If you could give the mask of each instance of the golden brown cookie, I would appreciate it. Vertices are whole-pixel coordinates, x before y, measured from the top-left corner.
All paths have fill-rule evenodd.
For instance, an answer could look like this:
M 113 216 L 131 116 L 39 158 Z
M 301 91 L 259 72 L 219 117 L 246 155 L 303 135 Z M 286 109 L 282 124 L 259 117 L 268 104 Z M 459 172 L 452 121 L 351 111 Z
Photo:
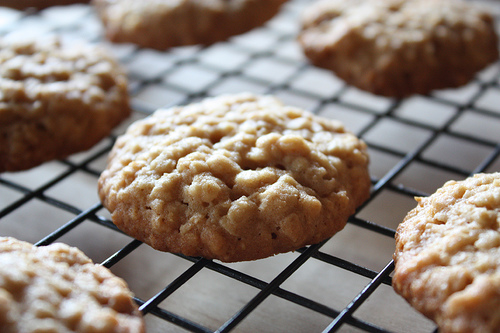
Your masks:
M 260 96 L 245 93 L 211 98 L 195 104 L 156 111 L 153 115 L 130 126 L 126 133 L 118 139 L 110 155 L 108 166 L 99 179 L 99 194 L 104 206 L 110 210 L 113 222 L 123 231 L 159 250 L 218 259 L 225 262 L 259 259 L 319 242 L 333 235 L 344 227 L 348 218 L 369 195 L 370 181 L 367 168 L 368 160 L 366 145 L 336 121 L 319 117 L 298 108 L 285 106 L 273 96 Z
M 410 212 L 398 228 L 396 236 L 395 269 L 393 280 L 394 289 L 419 311 L 436 322 L 442 332 L 500 332 L 500 172 L 491 174 L 478 174 L 463 181 L 450 181 L 428 198 L 417 198 L 418 206 Z
M 302 16 L 302 28 L 298 39 L 306 55 L 314 65 L 329 69 L 349 84 L 376 94 L 395 97 L 403 97 L 414 94 L 425 94 L 436 89 L 456 87 L 463 85 L 470 81 L 477 72 L 498 59 L 498 39 L 495 30 L 493 16 L 472 4 L 457 0 L 320 0 L 309 7 Z
M 36 247 L 29 243 L 6 237 L 0 237 L 0 332 L 5 333 L 59 332 L 100 333 L 137 333 L 144 332 L 144 323 L 125 281 L 113 275 L 107 268 L 95 264 L 78 249 L 59 243 L 43 247 Z
M 0 2 L 0 6 L 4 6 L 16 9 L 23 10 L 29 8 L 42 9 L 53 6 L 60 6 L 73 4 L 80 3 L 87 3 L 91 0 L 2 0 Z
M 211 44 L 248 31 L 263 24 L 277 14 L 281 6 L 287 0 L 144 0 L 140 1 L 132 0 L 93 0 L 96 10 L 102 21 L 104 26 L 106 37 L 113 42 L 129 42 L 142 46 L 161 50 L 176 46 L 200 44 Z
M 56 40 L 46 41 L 12 42 L 0 41 L 0 172 L 24 170 L 38 165 L 48 160 L 63 158 L 71 154 L 88 149 L 110 133 L 112 129 L 130 114 L 126 75 L 119 65 L 106 50 L 96 46 L 84 45 L 67 45 Z

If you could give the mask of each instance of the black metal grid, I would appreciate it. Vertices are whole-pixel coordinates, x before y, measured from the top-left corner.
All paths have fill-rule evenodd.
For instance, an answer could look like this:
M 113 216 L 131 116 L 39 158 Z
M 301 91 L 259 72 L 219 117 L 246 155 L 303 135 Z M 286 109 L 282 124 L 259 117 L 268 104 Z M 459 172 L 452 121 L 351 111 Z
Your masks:
M 481 73 L 467 87 L 398 101 L 369 95 L 346 85 L 329 73 L 312 67 L 302 57 L 295 41 L 298 14 L 309 1 L 292 0 L 270 24 L 242 36 L 206 48 L 188 47 L 161 52 L 136 48 L 132 45 L 109 45 L 129 72 L 135 119 L 145 116 L 159 107 L 188 103 L 207 96 L 244 90 L 278 95 L 287 103 L 301 106 L 321 115 L 340 118 L 369 144 L 372 162 L 371 169 L 373 186 L 371 198 L 350 218 L 347 228 L 329 240 L 274 259 L 264 259 L 245 267 L 167 253 L 154 253 L 153 266 L 168 269 L 171 262 L 182 268 L 158 287 L 141 289 L 150 292 L 136 298 L 151 331 L 182 331 L 202 332 L 257 331 L 357 331 L 382 332 L 435 330 L 433 324 L 408 308 L 401 311 L 408 315 L 402 322 L 392 323 L 396 315 L 392 301 L 399 307 L 405 302 L 395 296 L 388 299 L 374 294 L 394 294 L 390 286 L 393 267 L 390 250 L 380 257 L 377 243 L 364 243 L 366 239 L 381 239 L 381 244 L 391 243 L 401 214 L 414 206 L 413 197 L 426 195 L 449 179 L 464 178 L 474 173 L 500 171 L 500 80 L 499 65 L 495 64 Z M 101 205 L 89 191 L 96 188 L 96 182 L 115 139 L 127 124 L 88 152 L 76 155 L 62 161 L 55 161 L 26 172 L 0 174 L 0 235 L 12 236 L 44 245 L 61 240 L 80 247 L 96 261 L 109 268 L 128 281 L 127 272 L 141 270 L 133 254 L 147 246 L 118 232 Z M 103 42 L 99 23 L 89 6 L 71 6 L 35 12 L 0 11 L 0 33 L 7 35 L 41 35 L 57 33 L 67 38 L 81 38 L 94 42 Z M 221 287 L 215 289 L 216 298 L 204 301 L 215 306 L 231 301 L 212 321 L 210 308 L 184 307 L 174 295 L 209 289 L 214 280 L 205 280 L 206 274 L 215 276 L 215 281 L 227 280 L 227 292 L 239 295 L 240 300 L 217 294 Z M 120 246 L 110 250 L 101 234 L 120 234 Z M 288 283 L 300 271 L 308 285 L 306 293 L 298 284 Z M 352 236 L 352 248 L 360 248 L 355 256 L 336 247 L 337 240 L 348 248 Z M 345 286 L 323 279 L 340 274 L 348 278 Z M 342 306 L 319 297 L 317 293 L 342 298 Z M 275 259 L 279 267 L 266 274 L 270 268 L 263 263 Z M 309 273 L 308 263 L 321 267 L 323 271 Z M 60 215 L 58 222 L 46 226 L 47 218 Z M 346 298 L 340 294 L 346 285 L 352 294 Z M 282 303 L 293 304 L 295 311 L 279 307 Z M 377 263 L 370 263 L 372 252 L 376 253 Z M 98 232 L 84 232 L 90 224 Z M 84 239 L 78 234 L 91 235 L 97 239 Z M 488 3 L 496 14 L 500 6 Z M 304 326 L 294 326 L 298 320 L 305 321 Z M 143 271 L 142 276 L 146 281 L 150 271 Z M 296 313 L 308 313 L 296 320 Z M 357 233 L 364 234 L 365 238 L 357 239 Z M 241 288 L 251 291 L 239 294 Z M 276 318 L 267 316 L 270 311 Z

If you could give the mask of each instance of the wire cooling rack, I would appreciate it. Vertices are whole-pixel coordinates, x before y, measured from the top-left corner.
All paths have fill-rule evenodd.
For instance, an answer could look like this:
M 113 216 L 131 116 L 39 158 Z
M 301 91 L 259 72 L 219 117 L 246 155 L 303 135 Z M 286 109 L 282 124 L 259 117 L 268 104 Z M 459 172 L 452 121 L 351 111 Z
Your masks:
M 283 8 L 280 14 L 263 27 L 208 47 L 184 47 L 162 52 L 139 48 L 128 44 L 114 45 L 103 41 L 101 26 L 91 7 L 86 5 L 55 7 L 39 12 L 20 12 L 0 7 L 0 34 L 17 37 L 59 34 L 64 38 L 106 43 L 128 70 L 134 115 L 109 137 L 87 152 L 74 155 L 65 160 L 49 162 L 26 172 L 0 174 L 0 234 L 43 245 L 58 241 L 77 246 L 96 262 L 101 263 L 128 282 L 144 315 L 149 332 L 332 332 L 434 332 L 435 326 L 408 305 L 391 288 L 393 238 L 397 225 L 416 204 L 413 197 L 429 195 L 449 179 L 462 179 L 474 173 L 500 171 L 500 84 L 499 64 L 494 64 L 483 71 L 465 87 L 397 100 L 374 96 L 346 85 L 329 72 L 309 65 L 303 56 L 295 40 L 300 12 L 310 1 L 291 0 Z M 97 198 L 97 182 L 115 138 L 133 121 L 146 116 L 158 108 L 188 103 L 209 96 L 243 91 L 274 94 L 288 104 L 304 108 L 323 116 L 338 119 L 367 142 L 371 158 L 372 196 L 350 219 L 346 228 L 331 239 L 294 252 L 256 261 L 230 264 L 156 251 L 118 231 Z M 500 11 L 498 4 L 483 1 L 497 18 Z

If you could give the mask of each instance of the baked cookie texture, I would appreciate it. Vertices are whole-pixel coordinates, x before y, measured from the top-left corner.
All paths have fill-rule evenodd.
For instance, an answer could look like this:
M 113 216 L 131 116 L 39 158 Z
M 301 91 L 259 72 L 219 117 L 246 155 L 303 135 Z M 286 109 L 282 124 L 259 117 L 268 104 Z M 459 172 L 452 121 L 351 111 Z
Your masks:
M 491 174 L 479 174 L 462 181 L 449 181 L 434 194 L 426 198 L 417 198 L 418 206 L 410 212 L 398 228 L 396 236 L 395 269 L 393 280 L 394 289 L 419 311 L 436 322 L 442 332 L 500 332 L 500 172 Z
M 116 60 L 104 49 L 98 46 L 65 44 L 55 38 L 50 40 L 9 42 L 0 39 L 0 172 L 25 170 L 50 160 L 62 158 L 74 153 L 88 149 L 108 135 L 112 129 L 130 114 L 126 75 Z
M 89 3 L 91 0 L 3 0 L 0 2 L 0 6 L 10 7 L 15 9 L 22 10 L 30 8 L 41 9 L 47 8 L 53 6 L 60 6 L 73 4 L 80 3 Z
M 140 1 L 132 0 L 92 0 L 104 27 L 106 37 L 111 41 L 134 43 L 140 46 L 162 50 L 172 47 L 179 46 L 201 44 L 208 45 L 248 31 L 263 24 L 278 13 L 281 6 L 287 0 L 144 0 Z
M 244 93 L 210 98 L 191 105 L 159 110 L 149 117 L 132 124 L 124 135 L 119 138 L 110 154 L 108 166 L 99 179 L 98 187 L 101 200 L 112 214 L 112 220 L 121 230 L 159 250 L 229 262 L 260 259 L 279 253 L 295 250 L 309 244 L 317 243 L 333 235 L 344 227 L 348 218 L 369 195 L 370 181 L 367 169 L 368 159 L 365 143 L 346 131 L 341 123 L 314 115 L 298 108 L 285 106 L 274 97 Z
M 78 249 L 61 243 L 40 247 L 10 237 L 0 237 L 0 331 L 4 333 L 64 332 L 97 333 L 137 333 L 144 332 L 144 323 L 140 313 L 125 282 L 111 273 L 107 268 L 95 264 Z
M 426 94 L 436 89 L 452 88 L 467 84 L 477 72 L 498 59 L 498 39 L 495 29 L 493 17 L 486 11 L 472 4 L 457 0 L 349 0 L 320 0 L 313 4 L 302 14 L 302 27 L 298 40 L 306 55 L 314 65 L 331 70 L 347 83 L 375 94 L 400 98 L 415 94 Z

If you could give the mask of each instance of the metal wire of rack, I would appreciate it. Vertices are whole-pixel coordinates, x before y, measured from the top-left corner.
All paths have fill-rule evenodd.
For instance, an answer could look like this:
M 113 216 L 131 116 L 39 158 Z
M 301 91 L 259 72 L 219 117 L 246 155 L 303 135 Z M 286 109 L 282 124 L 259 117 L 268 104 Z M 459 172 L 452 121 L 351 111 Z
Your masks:
M 425 196 L 450 179 L 464 178 L 474 173 L 500 171 L 500 75 L 498 62 L 482 72 L 464 88 L 436 92 L 428 96 L 416 96 L 403 100 L 394 100 L 371 95 L 348 86 L 328 72 L 308 65 L 295 42 L 299 12 L 310 2 L 305 0 L 291 0 L 277 17 L 264 26 L 248 33 L 208 47 L 183 47 L 162 52 L 138 48 L 133 45 L 108 45 L 128 70 L 134 115 L 109 137 L 87 152 L 74 155 L 65 160 L 49 162 L 26 172 L 0 174 L 0 236 L 11 236 L 41 245 L 62 241 L 80 248 L 95 261 L 109 268 L 129 283 L 151 332 L 254 332 L 359 332 L 433 332 L 436 326 L 413 310 L 391 290 L 393 240 L 395 229 L 408 210 L 415 206 L 413 196 Z M 367 142 L 371 156 L 372 192 L 370 199 L 350 218 L 347 227 L 331 239 L 295 252 L 253 262 L 231 264 L 155 251 L 117 230 L 96 196 L 96 183 L 115 138 L 131 121 L 146 116 L 158 108 L 187 103 L 209 96 L 240 91 L 274 94 L 289 104 L 300 106 L 321 115 L 338 119 Z M 39 12 L 22 12 L 0 9 L 0 34 L 5 35 L 44 35 L 56 33 L 68 38 L 79 38 L 94 42 L 103 42 L 101 27 L 90 6 L 82 5 L 52 8 Z M 483 1 L 498 15 L 500 6 Z

